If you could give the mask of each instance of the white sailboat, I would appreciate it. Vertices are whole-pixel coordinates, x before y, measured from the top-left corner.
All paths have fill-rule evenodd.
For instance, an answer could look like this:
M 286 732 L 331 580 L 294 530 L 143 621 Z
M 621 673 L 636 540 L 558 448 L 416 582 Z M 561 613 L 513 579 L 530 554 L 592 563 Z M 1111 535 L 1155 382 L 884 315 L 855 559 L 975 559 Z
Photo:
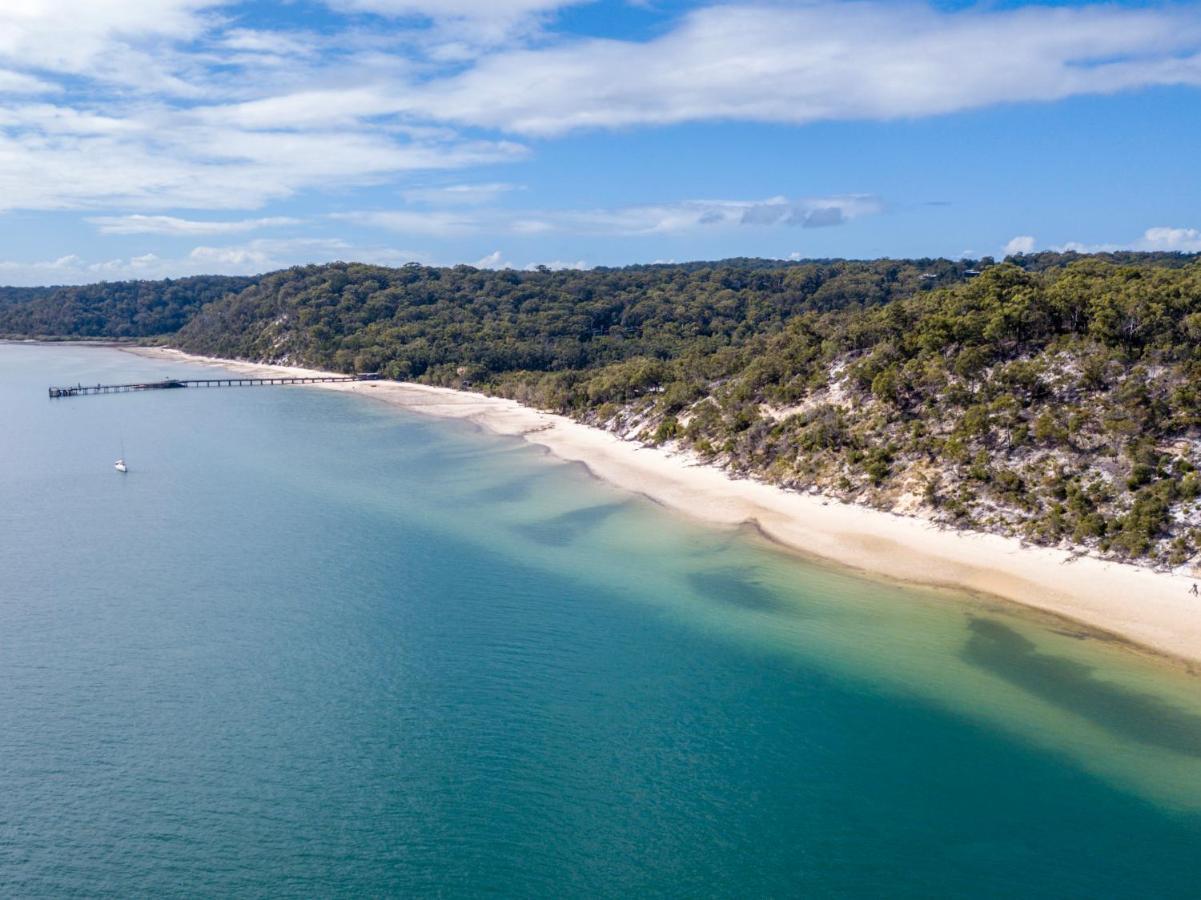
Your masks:
M 122 452 L 121 457 L 116 460 L 113 467 L 120 473 L 125 473 L 128 471 L 124 456 L 124 450 L 123 439 L 122 441 Z

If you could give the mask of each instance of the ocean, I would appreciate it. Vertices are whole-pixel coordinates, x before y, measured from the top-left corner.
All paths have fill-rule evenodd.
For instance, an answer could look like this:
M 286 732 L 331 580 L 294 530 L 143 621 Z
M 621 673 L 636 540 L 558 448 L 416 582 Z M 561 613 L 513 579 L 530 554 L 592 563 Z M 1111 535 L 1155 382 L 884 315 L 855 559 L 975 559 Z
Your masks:
M 1201 885 L 1201 680 L 1079 628 L 986 600 L 874 581 L 781 552 L 751 532 L 709 530 L 605 484 L 519 441 L 394 409 L 364 397 L 293 386 L 169 391 L 49 400 L 48 385 L 139 380 L 200 370 L 98 347 L 4 345 L 0 353 L 0 895 L 18 897 L 242 896 L 799 897 L 1191 897 Z

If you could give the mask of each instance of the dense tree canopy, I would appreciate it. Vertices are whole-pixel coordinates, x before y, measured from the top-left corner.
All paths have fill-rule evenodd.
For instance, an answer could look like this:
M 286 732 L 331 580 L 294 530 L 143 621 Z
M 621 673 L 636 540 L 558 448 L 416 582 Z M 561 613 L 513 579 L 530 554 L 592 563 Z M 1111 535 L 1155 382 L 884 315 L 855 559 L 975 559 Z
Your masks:
M 342 264 L 294 269 L 272 274 L 241 294 L 206 308 L 180 335 L 189 346 L 222 356 L 281 358 L 351 370 L 379 370 L 392 377 L 448 381 L 466 367 L 475 381 L 524 370 L 561 372 L 590 368 L 637 357 L 672 359 L 686 351 L 715 352 L 782 329 L 790 318 L 804 312 L 873 306 L 964 278 L 968 263 L 884 260 L 871 262 L 837 261 L 790 265 L 735 261 L 710 265 L 646 266 L 588 271 L 490 271 L 463 266 L 447 269 L 412 266 L 398 269 Z
M 58 288 L 50 287 L 0 287 L 0 308 L 20 304 L 25 304 L 54 292 Z
M 668 443 L 723 466 L 781 484 L 899 510 L 919 510 L 935 519 L 1118 556 L 1181 564 L 1201 550 L 1201 261 L 1177 254 L 1036 254 L 1004 261 L 891 260 L 788 263 L 748 260 L 571 272 L 379 267 L 343 263 L 292 269 L 246 280 L 204 279 L 60 289 L 0 303 L 0 331 L 95 336 L 160 335 L 175 347 L 212 355 L 358 371 L 501 394 L 654 443 Z
M 91 285 L 48 288 L 0 288 L 0 335 L 121 339 L 167 334 L 177 331 L 205 304 L 247 287 L 253 279 L 216 276 L 198 276 L 177 280 L 110 282 Z

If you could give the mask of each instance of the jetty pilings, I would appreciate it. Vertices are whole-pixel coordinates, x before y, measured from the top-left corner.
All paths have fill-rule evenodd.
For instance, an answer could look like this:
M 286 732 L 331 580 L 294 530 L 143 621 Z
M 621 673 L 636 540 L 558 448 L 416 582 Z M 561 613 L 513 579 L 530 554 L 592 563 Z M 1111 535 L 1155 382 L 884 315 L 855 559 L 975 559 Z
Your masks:
M 203 379 L 175 379 L 171 378 L 155 381 L 119 384 L 106 384 L 63 386 L 51 386 L 48 390 L 50 398 L 57 398 L 154 390 L 163 390 L 191 388 L 238 387 L 354 382 L 379 380 L 381 376 L 375 372 L 345 376 L 283 376 L 261 377 L 231 376 Z

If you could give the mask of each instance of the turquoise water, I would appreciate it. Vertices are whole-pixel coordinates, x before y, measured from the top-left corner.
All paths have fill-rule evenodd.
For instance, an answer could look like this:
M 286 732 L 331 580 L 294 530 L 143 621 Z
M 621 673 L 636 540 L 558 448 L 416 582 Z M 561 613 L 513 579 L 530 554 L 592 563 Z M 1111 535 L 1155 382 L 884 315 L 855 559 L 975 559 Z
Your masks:
M 591 896 L 1196 897 L 1201 869 L 1201 682 L 1059 624 L 1047 624 L 977 601 L 874 583 L 782 555 L 753 537 L 695 527 L 510 439 L 395 411 L 359 397 L 299 388 L 195 390 L 48 401 L 47 385 L 180 374 L 182 369 L 104 349 L 0 345 L 0 895 L 11 896 Z M 132 471 L 124 478 L 111 469 L 123 443 Z

